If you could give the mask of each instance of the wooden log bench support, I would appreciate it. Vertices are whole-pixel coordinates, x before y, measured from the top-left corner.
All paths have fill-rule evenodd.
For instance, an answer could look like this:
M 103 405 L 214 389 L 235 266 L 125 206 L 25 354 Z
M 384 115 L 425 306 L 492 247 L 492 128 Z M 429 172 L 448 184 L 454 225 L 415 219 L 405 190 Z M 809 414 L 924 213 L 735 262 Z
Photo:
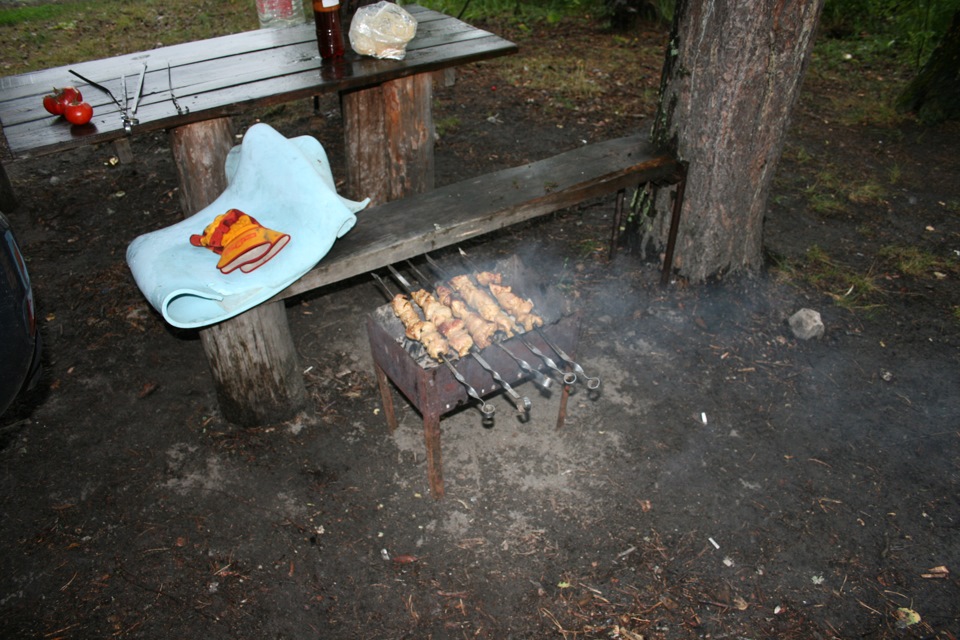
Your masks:
M 578 203 L 646 183 L 666 184 L 679 182 L 683 175 L 681 164 L 669 155 L 655 154 L 642 136 L 638 135 L 588 145 L 544 160 L 496 172 L 381 204 L 358 213 L 358 224 L 336 244 L 316 268 L 263 305 L 206 331 L 216 331 L 217 353 L 248 350 L 257 336 L 268 336 L 274 347 L 268 354 L 261 351 L 255 376 L 263 376 L 263 366 L 283 377 L 300 370 L 285 319 L 276 313 L 283 300 L 451 245 L 572 206 Z M 220 367 L 208 353 L 218 386 L 240 390 L 240 397 L 252 392 L 244 378 L 251 367 L 237 367 L 234 360 L 226 359 L 232 366 Z M 235 407 L 235 400 L 220 408 L 229 410 L 228 419 L 242 425 L 262 424 L 266 418 L 257 407 Z M 272 397 L 266 404 L 274 407 L 271 421 L 284 420 L 284 413 L 301 409 L 303 399 L 296 385 L 290 385 L 289 411 L 276 411 L 283 398 Z M 264 312 L 262 308 L 273 308 L 271 313 Z

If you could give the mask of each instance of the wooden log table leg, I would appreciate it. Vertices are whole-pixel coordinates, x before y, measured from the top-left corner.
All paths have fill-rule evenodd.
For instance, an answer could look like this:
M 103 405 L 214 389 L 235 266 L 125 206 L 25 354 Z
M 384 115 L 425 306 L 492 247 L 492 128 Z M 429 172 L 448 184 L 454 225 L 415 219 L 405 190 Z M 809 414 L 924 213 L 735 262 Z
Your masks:
M 306 406 L 307 396 L 283 301 L 261 304 L 236 317 L 200 331 L 201 340 L 214 380 L 221 412 L 226 420 L 241 426 L 255 426 L 289 419 Z M 227 154 L 234 144 L 233 127 L 228 117 L 180 126 L 170 131 L 170 140 L 179 179 L 181 204 L 186 218 L 212 203 L 226 188 L 224 165 Z
M 434 185 L 434 155 L 435 129 L 432 116 L 432 74 L 425 73 L 387 82 L 379 86 L 342 93 L 341 108 L 343 113 L 347 171 L 346 196 L 356 199 L 370 197 L 374 206 L 409 195 L 430 190 Z

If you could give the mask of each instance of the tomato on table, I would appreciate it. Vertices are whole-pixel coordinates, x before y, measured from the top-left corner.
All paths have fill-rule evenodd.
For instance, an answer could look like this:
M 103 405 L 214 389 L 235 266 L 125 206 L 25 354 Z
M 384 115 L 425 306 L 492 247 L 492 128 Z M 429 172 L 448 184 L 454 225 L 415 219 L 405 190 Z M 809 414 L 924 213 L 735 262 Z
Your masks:
M 82 125 L 88 123 L 91 119 L 93 114 L 93 110 L 91 105 L 85 102 L 77 102 L 65 106 L 63 112 L 63 117 L 72 124 L 77 125 Z
M 43 97 L 43 107 L 50 113 L 54 115 L 63 115 L 65 108 L 71 104 L 83 102 L 83 98 L 81 92 L 74 87 L 70 86 L 60 89 L 54 87 L 53 93 Z

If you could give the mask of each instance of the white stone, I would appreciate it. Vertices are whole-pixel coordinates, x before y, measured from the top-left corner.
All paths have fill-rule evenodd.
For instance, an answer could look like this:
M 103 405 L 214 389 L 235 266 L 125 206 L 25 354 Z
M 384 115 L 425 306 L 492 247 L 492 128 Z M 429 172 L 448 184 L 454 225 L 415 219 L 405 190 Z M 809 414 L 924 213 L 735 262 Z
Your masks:
M 796 337 L 803 340 L 808 340 L 812 338 L 819 338 L 823 336 L 825 331 L 825 327 L 822 321 L 820 313 L 811 309 L 803 308 L 790 317 L 788 323 Z

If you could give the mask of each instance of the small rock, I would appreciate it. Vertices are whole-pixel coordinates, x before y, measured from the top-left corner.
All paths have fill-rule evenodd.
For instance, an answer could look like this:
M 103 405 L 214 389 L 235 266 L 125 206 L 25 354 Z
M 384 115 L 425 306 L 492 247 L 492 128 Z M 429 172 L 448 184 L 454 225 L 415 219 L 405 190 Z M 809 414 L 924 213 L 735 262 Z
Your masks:
M 819 312 L 806 308 L 802 308 L 790 317 L 788 323 L 794 334 L 798 338 L 804 340 L 808 340 L 812 338 L 821 338 L 824 334 L 825 328 Z

